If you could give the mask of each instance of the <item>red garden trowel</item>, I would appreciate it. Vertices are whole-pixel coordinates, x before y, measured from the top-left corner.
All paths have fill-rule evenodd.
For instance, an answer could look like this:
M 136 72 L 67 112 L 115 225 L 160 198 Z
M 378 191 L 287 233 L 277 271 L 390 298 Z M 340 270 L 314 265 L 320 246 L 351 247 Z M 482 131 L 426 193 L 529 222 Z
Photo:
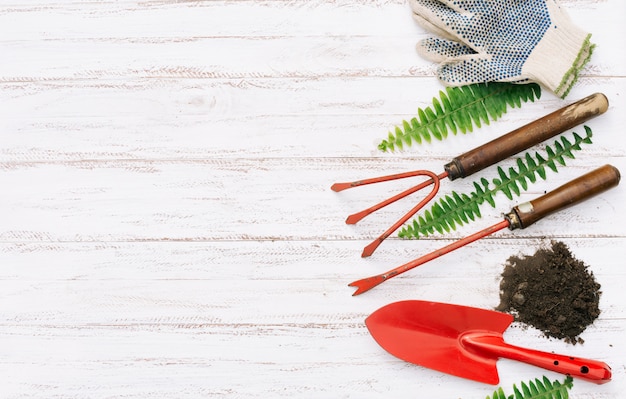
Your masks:
M 366 319 L 366 324 L 371 334 L 380 346 L 393 355 L 405 361 L 457 376 L 489 384 L 497 384 L 499 379 L 496 363 L 499 358 L 515 360 L 596 383 L 601 384 L 611 381 L 611 368 L 606 364 L 599 361 L 561 355 L 518 347 L 505 343 L 502 335 L 514 318 L 509 314 L 483 309 L 442 303 L 414 300 L 409 300 L 389 304 L 377 310 Z
M 368 215 L 390 204 L 433 184 L 431 192 L 422 200 L 380 236 L 364 248 L 361 256 L 366 257 L 371 255 L 381 243 L 429 202 L 438 192 L 441 180 L 447 178 L 453 180 L 466 177 L 483 169 L 542 142 L 605 112 L 608 107 L 608 100 L 602 93 L 596 93 L 562 108 L 457 157 L 444 166 L 444 172 L 438 175 L 429 170 L 420 170 L 392 175 L 344 183 L 336 183 L 331 186 L 332 190 L 337 192 L 354 187 L 418 176 L 429 177 L 425 181 L 369 208 L 351 215 L 346 220 L 346 224 L 355 224 Z

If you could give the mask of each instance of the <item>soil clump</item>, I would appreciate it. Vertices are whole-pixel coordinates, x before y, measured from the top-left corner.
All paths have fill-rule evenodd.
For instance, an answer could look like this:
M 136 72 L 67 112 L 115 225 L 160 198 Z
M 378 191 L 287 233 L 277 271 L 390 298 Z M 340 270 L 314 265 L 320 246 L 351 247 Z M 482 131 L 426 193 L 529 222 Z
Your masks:
M 557 338 L 573 344 L 584 342 L 579 336 L 600 315 L 599 302 L 601 293 L 600 288 L 588 266 L 573 256 L 565 243 L 552 240 L 550 248 L 539 248 L 533 256 L 511 256 L 506 262 L 500 286 L 500 303 L 496 309 L 513 315 L 516 321 L 532 326 L 542 331 L 546 336 Z

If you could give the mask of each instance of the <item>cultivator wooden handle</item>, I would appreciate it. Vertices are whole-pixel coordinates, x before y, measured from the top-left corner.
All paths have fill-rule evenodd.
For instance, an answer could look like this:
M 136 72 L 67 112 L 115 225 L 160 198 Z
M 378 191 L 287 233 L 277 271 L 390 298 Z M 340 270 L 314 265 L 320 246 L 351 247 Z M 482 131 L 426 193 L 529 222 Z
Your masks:
M 605 165 L 576 179 L 571 181 L 544 195 L 534 200 L 515 206 L 505 217 L 509 222 L 509 227 L 511 230 L 519 228 L 522 229 L 553 213 L 583 201 L 611 188 L 617 186 L 620 180 L 620 173 L 618 169 L 610 165 Z
M 449 179 L 463 178 L 544 141 L 564 131 L 574 127 L 588 120 L 605 112 L 608 108 L 608 99 L 602 93 L 595 93 L 536 120 L 455 158 L 444 167 Z

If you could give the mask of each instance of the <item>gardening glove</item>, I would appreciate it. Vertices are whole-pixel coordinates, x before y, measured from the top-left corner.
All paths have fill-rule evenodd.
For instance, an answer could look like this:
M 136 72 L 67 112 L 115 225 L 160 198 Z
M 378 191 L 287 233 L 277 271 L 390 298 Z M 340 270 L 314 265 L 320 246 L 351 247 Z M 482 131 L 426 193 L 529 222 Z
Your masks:
M 429 38 L 424 40 L 418 44 L 418 52 L 425 58 L 433 62 L 438 63 L 449 62 L 464 56 L 477 54 L 472 48 L 461 43 L 459 38 L 439 28 L 423 18 L 419 15 L 414 13 L 413 18 L 423 29 L 437 35 L 440 38 Z M 528 78 L 521 78 L 518 80 L 513 80 L 507 81 L 513 83 L 528 83 Z M 427 45 L 432 43 L 433 45 L 426 47 Z M 434 50 L 429 51 L 430 47 Z M 446 40 L 441 40 L 441 38 Z
M 579 72 L 589 59 L 594 47 L 590 42 L 590 34 L 575 26 L 555 0 L 409 0 L 416 21 L 427 30 L 439 36 L 425 39 L 418 44 L 418 52 L 425 58 L 438 63 L 438 77 L 445 85 L 456 86 L 493 81 L 521 83 L 531 81 L 540 83 L 562 98 L 566 97 L 578 78 Z

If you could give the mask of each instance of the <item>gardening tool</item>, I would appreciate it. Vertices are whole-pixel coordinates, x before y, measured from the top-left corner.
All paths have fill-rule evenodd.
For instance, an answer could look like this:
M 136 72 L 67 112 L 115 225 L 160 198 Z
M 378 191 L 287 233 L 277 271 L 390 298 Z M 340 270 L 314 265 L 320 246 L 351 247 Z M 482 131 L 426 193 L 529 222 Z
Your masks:
M 392 278 L 427 262 L 507 227 L 511 230 L 526 228 L 546 216 L 580 202 L 618 185 L 620 180 L 620 171 L 612 165 L 605 165 L 565 184 L 550 192 L 532 201 L 520 204 L 504 215 L 504 220 L 492 226 L 454 242 L 444 247 L 384 273 L 353 282 L 348 285 L 357 288 L 353 295 L 359 295 Z
M 351 215 L 346 220 L 346 224 L 355 224 L 368 215 L 394 202 L 433 184 L 432 191 L 421 201 L 380 236 L 364 248 L 362 257 L 369 257 L 382 242 L 427 204 L 438 192 L 441 180 L 447 177 L 451 180 L 466 177 L 517 153 L 540 143 L 566 130 L 574 127 L 588 120 L 605 112 L 608 107 L 608 100 L 602 93 L 596 93 L 560 109 L 455 158 L 449 163 L 444 166 L 444 172 L 438 175 L 428 170 L 421 170 L 344 183 L 336 183 L 331 186 L 332 191 L 338 192 L 353 187 L 417 176 L 427 176 L 429 179 L 365 210 Z
M 604 362 L 567 356 L 514 346 L 504 342 L 503 333 L 514 320 L 510 314 L 465 306 L 416 300 L 408 300 L 389 304 L 377 310 L 368 317 L 365 322 L 371 334 L 378 344 L 391 354 L 405 361 L 457 376 L 489 384 L 497 384 L 499 379 L 496 363 L 499 358 L 515 360 L 599 384 L 605 383 L 611 380 L 611 368 Z

